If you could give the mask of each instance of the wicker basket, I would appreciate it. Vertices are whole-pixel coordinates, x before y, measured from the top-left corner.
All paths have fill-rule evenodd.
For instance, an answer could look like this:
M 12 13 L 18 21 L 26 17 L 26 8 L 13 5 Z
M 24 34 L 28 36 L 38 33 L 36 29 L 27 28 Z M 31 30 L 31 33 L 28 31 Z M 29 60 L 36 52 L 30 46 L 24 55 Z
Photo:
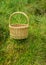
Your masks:
M 24 39 L 28 37 L 28 33 L 29 21 L 28 16 L 23 12 L 15 12 L 12 14 L 11 15 L 9 18 L 9 23 L 10 33 L 10 37 L 16 39 Z M 25 16 L 28 22 L 27 24 L 10 24 L 11 17 L 16 14 L 21 14 Z

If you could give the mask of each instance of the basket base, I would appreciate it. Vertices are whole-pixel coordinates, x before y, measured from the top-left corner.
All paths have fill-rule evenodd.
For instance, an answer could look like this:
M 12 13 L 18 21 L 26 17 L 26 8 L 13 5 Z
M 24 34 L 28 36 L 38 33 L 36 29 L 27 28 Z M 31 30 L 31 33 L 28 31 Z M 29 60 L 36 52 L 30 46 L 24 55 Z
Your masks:
M 27 37 L 29 36 L 24 37 L 20 37 L 22 38 L 18 37 L 11 36 L 9 37 L 17 40 L 21 40 L 29 38 Z

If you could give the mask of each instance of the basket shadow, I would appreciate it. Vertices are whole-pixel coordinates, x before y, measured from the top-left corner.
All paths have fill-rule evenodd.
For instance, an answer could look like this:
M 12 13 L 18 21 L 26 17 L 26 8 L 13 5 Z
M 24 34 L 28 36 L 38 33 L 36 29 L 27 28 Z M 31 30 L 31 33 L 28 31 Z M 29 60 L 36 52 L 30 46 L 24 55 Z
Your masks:
M 19 44 L 25 44 L 30 43 L 28 42 L 32 39 L 30 39 L 30 35 L 29 34 L 28 38 L 24 39 L 16 39 L 10 38 L 11 41 L 12 39 L 14 43 Z
M 33 34 L 29 34 L 29 36 L 25 39 L 15 39 L 11 38 L 12 41 L 13 39 L 13 42 L 19 45 L 19 44 L 23 45 L 24 44 L 30 44 L 34 43 L 34 42 L 37 38 L 37 36 Z

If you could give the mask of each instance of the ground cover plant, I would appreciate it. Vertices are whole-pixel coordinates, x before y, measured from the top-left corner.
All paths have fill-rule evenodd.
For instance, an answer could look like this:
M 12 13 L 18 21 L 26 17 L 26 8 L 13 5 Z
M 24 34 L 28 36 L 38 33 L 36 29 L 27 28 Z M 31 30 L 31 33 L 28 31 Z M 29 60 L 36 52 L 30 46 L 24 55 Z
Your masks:
M 46 65 L 46 1 L 44 0 L 0 0 L 0 65 Z M 13 12 L 17 12 L 15 11 L 20 11 L 24 12 L 28 15 L 29 19 L 29 35 L 27 39 L 23 40 L 17 40 L 10 38 L 9 29 L 9 17 Z M 16 16 L 17 17 L 13 16 L 13 18 L 11 22 L 12 23 L 24 23 L 24 20 L 26 22 L 25 18 L 22 16 L 22 19 L 20 15 Z M 21 19 L 18 18 L 20 17 Z M 15 19 L 16 17 L 16 21 Z M 19 22 L 18 20 L 19 19 Z

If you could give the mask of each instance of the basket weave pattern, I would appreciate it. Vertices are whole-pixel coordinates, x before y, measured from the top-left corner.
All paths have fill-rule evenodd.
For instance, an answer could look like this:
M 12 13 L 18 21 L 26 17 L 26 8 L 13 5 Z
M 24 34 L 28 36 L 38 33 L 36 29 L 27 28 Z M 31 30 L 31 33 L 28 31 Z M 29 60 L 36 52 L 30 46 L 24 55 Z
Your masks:
M 28 30 L 29 24 L 14 24 L 16 25 L 11 24 L 13 25 L 9 24 L 10 33 L 10 37 L 14 38 L 15 39 L 24 39 L 28 37 Z M 17 13 L 18 14 L 19 13 L 25 15 L 27 19 L 28 19 L 27 15 L 25 13 L 21 12 L 17 12 L 13 13 L 10 17 L 9 22 L 11 18 L 11 16 L 12 16 Z

